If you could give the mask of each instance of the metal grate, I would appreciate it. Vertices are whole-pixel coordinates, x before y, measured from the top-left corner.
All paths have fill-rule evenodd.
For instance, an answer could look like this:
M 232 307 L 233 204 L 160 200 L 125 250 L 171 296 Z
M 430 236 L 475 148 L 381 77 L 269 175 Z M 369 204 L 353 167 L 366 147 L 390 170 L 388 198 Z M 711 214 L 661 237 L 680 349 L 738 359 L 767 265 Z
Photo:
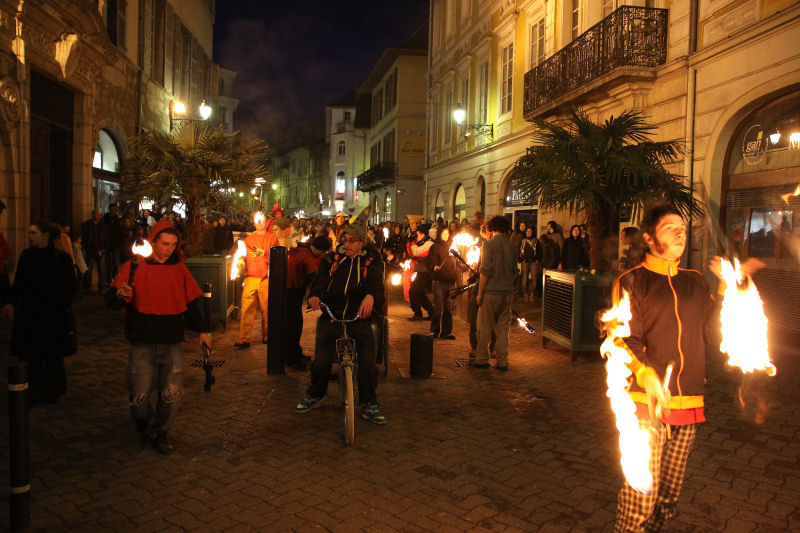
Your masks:
M 213 360 L 211 361 L 210 362 L 211 366 L 217 368 L 222 366 L 225 362 L 225 360 Z M 203 366 L 203 361 L 201 360 L 194 360 L 191 364 L 190 366 L 194 367 L 198 367 L 202 368 Z
M 800 272 L 780 271 L 768 269 L 762 269 L 754 275 L 754 280 L 762 297 L 764 304 L 765 313 L 770 323 L 790 331 L 800 332 L 800 316 L 796 311 L 796 302 L 800 301 Z
M 795 185 L 784 185 L 768 187 L 729 190 L 727 196 L 727 208 L 751 207 L 781 209 L 800 209 L 800 196 L 790 196 L 795 189 Z M 782 195 L 790 194 L 786 203 L 783 199 Z
M 469 359 L 459 358 L 455 358 L 456 366 L 467 367 L 471 366 L 470 365 L 470 361 Z
M 551 277 L 547 275 L 543 306 L 544 307 L 543 314 L 544 318 L 543 325 L 545 330 L 551 330 L 567 338 L 572 338 L 572 310 L 574 285 Z

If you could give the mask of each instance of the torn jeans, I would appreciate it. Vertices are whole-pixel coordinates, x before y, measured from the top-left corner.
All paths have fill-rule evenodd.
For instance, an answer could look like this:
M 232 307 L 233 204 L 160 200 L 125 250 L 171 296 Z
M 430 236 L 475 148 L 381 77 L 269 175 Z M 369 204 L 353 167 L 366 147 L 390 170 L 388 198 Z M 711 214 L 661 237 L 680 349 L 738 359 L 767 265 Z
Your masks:
M 130 395 L 129 400 L 132 418 L 140 429 L 144 430 L 147 435 L 152 436 L 159 431 L 166 431 L 170 429 L 177 415 L 178 405 L 183 392 L 183 380 L 185 372 L 185 359 L 183 345 L 182 343 L 150 344 L 139 343 L 130 345 L 127 377 Z M 155 413 L 152 408 L 150 398 L 153 394 L 157 394 Z

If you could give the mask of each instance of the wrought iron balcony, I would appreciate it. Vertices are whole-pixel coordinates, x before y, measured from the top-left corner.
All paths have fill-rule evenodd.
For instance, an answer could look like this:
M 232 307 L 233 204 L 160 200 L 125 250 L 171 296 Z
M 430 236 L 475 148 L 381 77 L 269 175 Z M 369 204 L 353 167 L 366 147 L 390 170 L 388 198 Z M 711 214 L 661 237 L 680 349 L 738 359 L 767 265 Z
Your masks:
M 524 75 L 524 117 L 529 120 L 535 118 L 542 107 L 619 67 L 655 67 L 666 62 L 668 10 L 628 6 L 622 6 L 585 32 L 561 50 Z
M 383 186 L 393 184 L 397 174 L 397 167 L 396 163 L 390 162 L 382 162 L 372 167 L 358 176 L 358 190 L 368 192 L 379 188 Z

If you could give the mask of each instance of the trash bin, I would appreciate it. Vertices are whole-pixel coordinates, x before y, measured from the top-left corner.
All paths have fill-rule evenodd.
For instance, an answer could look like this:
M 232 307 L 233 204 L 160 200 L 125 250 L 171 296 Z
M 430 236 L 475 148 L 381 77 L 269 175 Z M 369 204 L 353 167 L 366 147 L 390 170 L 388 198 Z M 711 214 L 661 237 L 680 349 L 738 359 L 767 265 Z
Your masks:
M 412 333 L 410 344 L 410 373 L 412 378 L 427 378 L 431 376 L 433 372 L 433 334 Z

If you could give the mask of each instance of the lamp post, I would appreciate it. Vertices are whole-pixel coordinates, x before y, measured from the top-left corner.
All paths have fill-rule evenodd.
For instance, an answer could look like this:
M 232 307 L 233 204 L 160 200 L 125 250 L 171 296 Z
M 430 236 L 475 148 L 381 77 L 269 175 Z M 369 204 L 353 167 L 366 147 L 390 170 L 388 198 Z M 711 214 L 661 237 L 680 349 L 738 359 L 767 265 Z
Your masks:
M 180 116 L 186 114 L 186 107 L 184 103 L 180 101 L 170 101 L 169 108 L 169 129 L 172 131 L 176 122 L 182 121 L 191 122 L 207 121 L 212 112 L 212 108 L 203 99 L 198 109 L 201 118 L 191 118 Z
M 456 123 L 466 128 L 465 135 L 468 135 L 469 130 L 474 130 L 476 134 L 486 134 L 491 138 L 493 138 L 493 124 L 464 124 L 464 120 L 466 119 L 466 111 L 462 105 L 458 102 L 453 111 L 453 118 Z

